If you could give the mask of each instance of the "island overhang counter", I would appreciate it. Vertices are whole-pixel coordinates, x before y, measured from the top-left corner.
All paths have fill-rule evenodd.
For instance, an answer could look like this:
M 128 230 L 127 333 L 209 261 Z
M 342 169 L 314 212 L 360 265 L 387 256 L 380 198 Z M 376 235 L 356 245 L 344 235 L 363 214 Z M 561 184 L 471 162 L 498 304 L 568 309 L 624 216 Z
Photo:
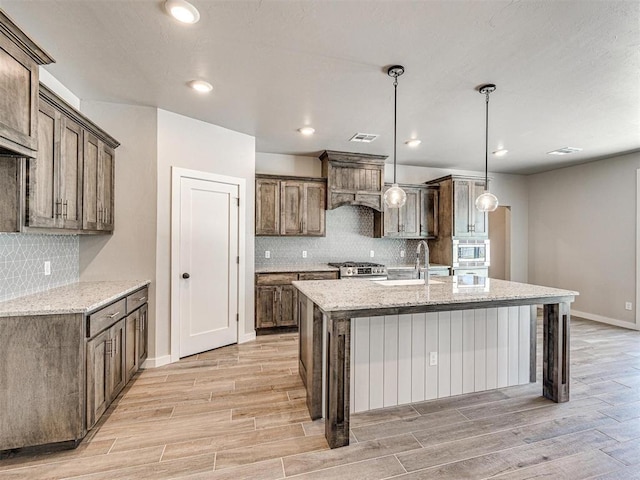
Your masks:
M 325 418 L 325 434 L 331 449 L 349 444 L 349 416 L 362 391 L 352 377 L 352 350 L 359 340 L 353 338 L 358 329 L 381 326 L 381 343 L 364 346 L 372 357 L 388 343 L 396 355 L 391 369 L 380 356 L 372 367 L 393 372 L 389 376 L 397 385 L 403 381 L 392 378 L 414 375 L 420 382 L 419 386 L 425 393 L 424 374 L 429 369 L 430 335 L 428 323 L 439 319 L 440 336 L 457 346 L 456 355 L 447 360 L 462 362 L 463 354 L 472 360 L 480 355 L 484 364 L 504 353 L 509 377 L 501 384 L 499 372 L 489 379 L 478 376 L 476 367 L 476 390 L 457 390 L 446 385 L 447 391 L 439 397 L 536 381 L 536 310 L 538 305 L 543 305 L 543 396 L 557 402 L 569 401 L 569 364 L 570 304 L 578 293 L 574 291 L 480 277 L 454 276 L 430 280 L 428 285 L 397 285 L 367 280 L 333 280 L 292 282 L 298 291 L 299 345 L 299 371 L 306 388 L 306 401 L 312 419 Z M 416 401 L 413 393 L 402 394 L 401 389 L 390 390 L 385 383 L 379 395 L 394 394 L 399 404 Z M 407 363 L 411 346 L 422 353 L 427 369 L 418 363 Z M 482 350 L 474 352 L 473 332 L 470 343 L 467 325 L 478 325 L 476 338 Z M 501 352 L 497 346 L 505 335 L 514 337 L 506 339 L 516 347 Z M 409 346 L 403 349 L 401 338 L 408 338 Z M 376 408 L 388 405 L 368 400 Z M 391 324 L 390 339 L 385 328 Z M 472 371 L 469 380 L 473 385 L 474 380 Z M 416 391 L 416 384 L 406 387 Z

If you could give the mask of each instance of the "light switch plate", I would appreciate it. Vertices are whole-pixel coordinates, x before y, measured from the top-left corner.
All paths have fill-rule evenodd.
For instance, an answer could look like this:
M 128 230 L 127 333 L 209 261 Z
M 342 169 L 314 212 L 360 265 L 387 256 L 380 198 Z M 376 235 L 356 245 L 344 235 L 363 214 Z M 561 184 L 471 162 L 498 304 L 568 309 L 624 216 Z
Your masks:
M 625 305 L 625 309 L 631 311 L 633 309 L 633 305 L 632 302 L 626 302 Z
M 436 352 L 430 352 L 429 357 L 429 365 L 432 366 L 437 366 L 438 362 L 438 353 Z

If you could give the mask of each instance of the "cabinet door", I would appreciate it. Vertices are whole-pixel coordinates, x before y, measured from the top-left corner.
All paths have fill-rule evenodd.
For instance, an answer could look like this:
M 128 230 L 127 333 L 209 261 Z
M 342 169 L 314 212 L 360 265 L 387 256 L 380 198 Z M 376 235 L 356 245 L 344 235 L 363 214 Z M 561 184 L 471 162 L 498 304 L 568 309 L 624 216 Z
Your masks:
M 473 212 L 470 207 L 472 191 L 470 182 L 466 180 L 453 180 L 454 222 L 453 237 L 466 237 L 473 236 L 471 225 L 472 225 L 473 220 L 471 216 Z
M 126 381 L 129 381 L 139 368 L 139 325 L 140 319 L 139 310 L 136 310 L 125 318 L 125 354 L 126 376 Z
M 276 326 L 276 305 L 277 301 L 278 287 L 272 286 L 261 286 L 256 287 L 255 300 L 256 304 L 255 313 L 256 328 L 266 328 Z
M 472 182 L 471 187 L 473 191 L 472 199 L 472 209 L 474 213 L 472 227 L 473 235 L 479 237 L 488 237 L 488 213 L 479 211 L 475 206 L 475 199 L 484 192 L 484 182 Z
M 287 285 L 279 287 L 278 300 L 278 305 L 279 315 L 277 318 L 277 326 L 297 326 L 297 291 L 295 287 L 291 285 Z
M 420 236 L 428 238 L 436 238 L 438 234 L 438 191 L 434 189 L 421 189 L 420 194 Z
M 38 113 L 38 150 L 36 159 L 29 159 L 28 186 L 27 196 L 28 204 L 28 214 L 27 225 L 35 227 L 55 228 L 61 212 L 61 202 L 58 195 L 56 169 L 59 156 L 60 140 L 60 113 L 48 104 L 41 102 Z
M 84 132 L 84 144 L 83 155 L 84 159 L 83 174 L 83 229 L 88 230 L 97 230 L 99 217 L 98 204 L 98 168 L 100 153 L 102 146 L 98 139 L 94 135 Z
M 98 230 L 112 232 L 114 224 L 114 150 L 101 142 L 101 147 L 98 165 L 98 210 L 99 214 L 98 219 Z
M 59 161 L 56 167 L 58 179 L 58 195 L 61 206 L 60 227 L 67 229 L 82 229 L 82 200 L 83 136 L 82 128 L 76 123 L 66 117 L 62 117 L 60 123 L 60 152 Z
M 107 408 L 109 401 L 108 379 L 111 354 L 111 341 L 109 336 L 110 332 L 107 330 L 87 342 L 86 351 L 87 376 L 86 378 L 87 400 L 86 409 L 87 425 L 87 429 L 93 427 L 97 421 Z
M 125 333 L 125 322 L 126 318 L 123 318 L 109 329 L 109 335 L 111 343 L 111 355 L 109 359 L 109 365 L 107 381 L 109 397 L 109 403 L 114 399 L 126 384 L 126 365 L 125 360 L 126 356 Z
M 383 237 L 401 237 L 401 220 L 400 209 L 394 208 L 389 208 L 384 204 L 383 218 L 384 222 L 383 229 Z
M 139 360 L 139 368 L 142 367 L 143 362 L 145 361 L 148 355 L 148 305 L 144 304 L 138 309 L 139 315 L 139 331 L 138 338 L 139 342 L 138 346 Z
M 400 236 L 406 238 L 415 238 L 420 237 L 420 191 L 417 189 L 404 188 L 407 197 L 405 205 L 400 210 Z
M 32 157 L 37 149 L 37 127 L 38 81 L 39 69 L 38 65 L 4 33 L 0 33 L 0 106 L 0 147 L 5 147 L 22 155 Z
M 280 233 L 283 235 L 303 235 L 304 188 L 304 184 L 300 182 L 281 181 L 280 194 L 280 218 L 281 226 Z
M 280 181 L 273 179 L 256 179 L 256 235 L 280 235 Z
M 314 182 L 304 183 L 304 191 L 303 234 L 311 236 L 325 236 L 325 209 L 326 187 L 324 183 Z

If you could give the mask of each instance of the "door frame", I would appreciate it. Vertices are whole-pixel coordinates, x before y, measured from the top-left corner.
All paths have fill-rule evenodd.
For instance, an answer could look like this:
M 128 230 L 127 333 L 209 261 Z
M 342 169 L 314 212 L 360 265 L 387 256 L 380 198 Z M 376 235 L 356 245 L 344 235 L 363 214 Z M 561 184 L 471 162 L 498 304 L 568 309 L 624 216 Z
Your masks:
M 171 232 L 170 236 L 171 244 L 170 273 L 170 350 L 171 362 L 179 361 L 180 337 L 180 324 L 179 291 L 180 281 L 179 274 L 180 230 L 181 212 L 180 186 L 182 178 L 189 178 L 226 184 L 237 186 L 239 194 L 238 221 L 238 283 L 237 287 L 238 295 L 237 311 L 239 316 L 237 324 L 237 343 L 245 336 L 245 322 L 246 314 L 245 310 L 246 286 L 245 276 L 246 248 L 246 179 L 222 175 L 172 166 L 171 171 Z

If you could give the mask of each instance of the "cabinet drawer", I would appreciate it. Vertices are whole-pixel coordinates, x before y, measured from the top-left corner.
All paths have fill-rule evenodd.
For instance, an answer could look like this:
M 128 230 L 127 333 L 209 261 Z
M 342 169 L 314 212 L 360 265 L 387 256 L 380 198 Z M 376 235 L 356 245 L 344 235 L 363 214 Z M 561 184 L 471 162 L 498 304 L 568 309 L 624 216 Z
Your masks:
M 299 280 L 327 280 L 338 279 L 338 272 L 334 271 L 329 272 L 307 272 L 299 273 Z
M 148 302 L 148 286 L 127 296 L 126 301 L 126 309 L 127 313 L 131 313 L 142 305 Z
M 104 308 L 90 314 L 88 317 L 87 326 L 88 324 L 87 335 L 90 338 L 94 336 L 103 330 L 111 326 L 126 315 L 126 298 L 123 298 L 118 301 Z
M 256 274 L 256 285 L 288 285 L 292 282 L 298 280 L 298 273 L 275 273 L 273 274 Z

